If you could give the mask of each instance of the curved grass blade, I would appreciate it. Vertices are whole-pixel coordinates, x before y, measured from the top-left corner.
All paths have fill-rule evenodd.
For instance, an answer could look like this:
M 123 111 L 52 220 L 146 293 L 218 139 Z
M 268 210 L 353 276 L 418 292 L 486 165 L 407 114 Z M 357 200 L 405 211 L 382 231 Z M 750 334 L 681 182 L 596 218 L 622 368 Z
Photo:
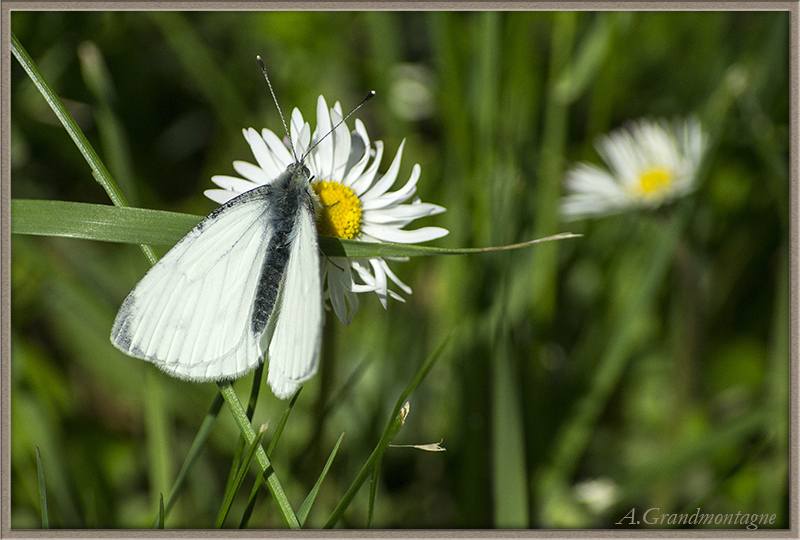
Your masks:
M 46 486 L 39 446 L 36 445 L 37 469 L 38 480 L 39 488 L 40 504 L 42 523 L 42 529 L 49 529 L 49 523 L 46 492 Z
M 367 460 L 359 473 L 325 524 L 324 528 L 332 528 L 339 520 L 344 512 L 348 507 L 366 479 L 368 475 L 380 460 L 387 446 L 402 427 L 404 422 L 406 412 L 401 410 L 390 419 L 389 430 L 384 434 Z
M 93 176 L 105 190 L 115 205 L 122 206 L 128 206 L 127 202 L 112 179 L 110 174 L 77 124 L 66 109 L 58 96 L 53 90 L 14 33 L 11 33 L 12 52 L 51 108 L 91 168 Z
M 171 246 L 201 220 L 202 216 L 156 210 L 74 202 L 15 199 L 11 201 L 11 232 L 15 234 L 25 234 L 79 238 L 100 241 Z M 320 236 L 320 247 L 327 256 L 368 257 L 399 257 L 473 254 L 517 249 L 548 241 L 579 237 L 571 233 L 562 233 L 544 238 L 503 246 L 476 248 L 447 248 L 391 243 L 373 243 Z
M 266 452 L 268 457 L 271 457 L 276 447 L 289 416 L 293 409 L 303 388 L 301 385 L 295 392 L 291 398 L 278 425 Z
M 371 528 L 372 521 L 374 513 L 374 508 L 377 492 L 377 486 L 379 479 L 379 473 L 382 460 L 385 451 L 389 446 L 394 437 L 404 425 L 406 417 L 408 416 L 410 408 L 410 403 L 406 402 L 398 412 L 393 423 L 390 425 L 391 433 L 388 438 L 382 439 L 379 452 L 377 454 L 372 470 L 372 476 L 371 480 L 367 515 L 366 528 Z
M 426 376 L 433 366 L 449 340 L 449 335 L 426 360 L 414 378 L 398 399 L 383 434 L 381 439 L 342 499 L 325 524 L 323 528 L 332 528 L 339 520 L 344 512 L 350 504 L 373 467 L 377 468 L 385 450 L 402 427 L 409 409 L 404 404 L 407 398 Z M 371 489 L 370 506 L 371 511 L 374 498 L 374 493 Z M 372 520 L 370 515 L 368 522 Z
M 260 487 L 263 482 L 263 473 L 258 476 L 249 496 L 248 504 L 243 513 L 239 525 L 239 529 L 245 529 L 247 526 L 256 502 Z
M 256 368 L 252 383 L 250 397 L 246 414 L 249 422 L 252 422 L 252 420 L 263 379 L 263 363 Z M 244 436 L 240 434 L 236 450 L 234 453 L 228 478 L 224 492 L 227 493 L 232 487 L 235 480 L 237 471 L 242 460 L 245 446 Z
M 266 451 L 267 457 L 271 458 L 273 452 L 282 433 L 283 429 L 303 387 L 302 386 L 297 389 L 295 393 L 291 398 L 287 407 L 278 425 L 270 443 Z M 248 504 L 242 516 L 239 527 L 241 529 L 246 528 L 253 511 L 260 487 L 264 479 L 264 475 L 260 474 L 255 481 L 249 497 Z
M 346 432 L 342 432 L 326 462 L 321 473 L 314 486 L 305 499 L 299 508 L 297 513 L 298 519 L 302 526 L 305 522 L 309 512 L 315 500 L 322 483 L 327 474 L 330 467 L 334 459 L 345 433 Z
M 256 447 L 256 457 L 263 475 L 267 475 L 267 486 L 273 496 L 288 527 L 299 530 L 300 525 L 280 483 L 262 446 L 259 443 Z M 255 434 L 244 410 L 229 381 L 217 383 L 219 390 L 229 407 L 240 430 L 244 436 L 248 444 L 253 444 L 256 438 Z
M 269 423 L 265 423 L 260 427 L 255 439 L 250 448 L 237 473 L 233 484 L 226 490 L 223 502 L 215 524 L 215 528 L 221 528 L 233 502 L 234 497 L 239 490 L 251 463 L 256 451 L 260 446 L 261 440 L 267 429 Z
M 53 90 L 14 33 L 11 33 L 12 52 L 58 118 L 92 170 L 92 175 L 107 193 L 113 204 L 119 207 L 128 207 L 128 202 L 116 184 L 105 166 L 75 121 L 66 109 L 58 96 Z M 152 265 L 156 263 L 157 257 L 150 245 L 141 244 L 141 249 Z

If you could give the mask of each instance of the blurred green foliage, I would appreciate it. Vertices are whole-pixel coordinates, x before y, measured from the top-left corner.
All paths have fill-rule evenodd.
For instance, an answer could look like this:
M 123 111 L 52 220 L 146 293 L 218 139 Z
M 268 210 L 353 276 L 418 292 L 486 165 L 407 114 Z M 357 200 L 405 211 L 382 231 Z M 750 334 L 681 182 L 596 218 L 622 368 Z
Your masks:
M 373 528 L 613 528 L 632 508 L 682 512 L 777 514 L 776 527 L 789 527 L 789 12 L 54 12 L 13 11 L 11 28 L 70 110 L 133 206 L 206 214 L 215 206 L 201 194 L 214 174 L 232 174 L 232 160 L 254 161 L 240 129 L 268 127 L 280 133 L 278 117 L 254 57 L 262 55 L 285 113 L 297 105 L 311 119 L 318 94 L 348 110 L 373 88 L 379 96 L 358 112 L 372 138 L 384 140 L 389 156 L 407 139 L 400 176 L 407 178 L 415 162 L 423 167 L 418 195 L 449 210 L 424 222 L 451 230 L 437 245 L 455 247 L 499 245 L 568 230 L 585 236 L 510 253 L 415 259 L 390 265 L 415 293 L 384 311 L 375 297 L 366 294 L 350 328 L 327 317 L 322 371 L 303 391 L 271 460 L 296 511 L 343 430 L 347 432 L 305 525 L 322 527 L 379 440 L 393 403 L 432 351 L 453 331 L 455 335 L 428 377 L 412 394 L 410 413 L 394 443 L 421 444 L 443 440 L 444 454 L 391 447 L 382 460 Z M 42 527 L 36 449 L 41 449 L 50 528 L 149 528 L 217 392 L 216 385 L 181 382 L 115 350 L 107 339 L 117 307 L 148 266 L 136 246 L 14 235 L 11 247 L 11 528 Z M 596 137 L 641 116 L 699 116 L 712 138 L 699 191 L 655 214 L 636 213 L 565 225 L 557 222 L 562 173 L 572 160 L 600 162 L 592 145 Z M 11 74 L 11 196 L 107 204 L 108 199 L 38 91 L 12 57 Z M 220 506 L 239 432 L 225 406 L 165 523 L 167 528 L 212 527 Z M 270 420 L 267 443 L 286 406 L 264 390 L 253 420 L 256 426 Z M 248 526 L 283 527 L 273 501 L 262 492 Z M 365 527 L 368 489 L 363 487 L 339 526 Z M 242 516 L 252 474 L 229 514 Z M 234 385 L 245 403 L 253 375 Z

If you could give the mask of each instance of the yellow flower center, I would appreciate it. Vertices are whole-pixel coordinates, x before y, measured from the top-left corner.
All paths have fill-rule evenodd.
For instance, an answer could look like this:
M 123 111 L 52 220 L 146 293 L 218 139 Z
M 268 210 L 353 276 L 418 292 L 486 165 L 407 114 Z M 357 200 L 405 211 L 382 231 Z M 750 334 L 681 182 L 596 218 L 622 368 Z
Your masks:
M 641 192 L 647 197 L 651 197 L 656 196 L 670 187 L 673 181 L 672 174 L 668 169 L 660 167 L 643 170 L 639 178 Z
M 313 183 L 312 186 L 322 204 L 322 210 L 318 220 L 318 229 L 320 235 L 349 239 L 356 237 L 360 232 L 361 219 L 362 213 L 361 202 L 352 189 L 337 182 L 322 180 Z

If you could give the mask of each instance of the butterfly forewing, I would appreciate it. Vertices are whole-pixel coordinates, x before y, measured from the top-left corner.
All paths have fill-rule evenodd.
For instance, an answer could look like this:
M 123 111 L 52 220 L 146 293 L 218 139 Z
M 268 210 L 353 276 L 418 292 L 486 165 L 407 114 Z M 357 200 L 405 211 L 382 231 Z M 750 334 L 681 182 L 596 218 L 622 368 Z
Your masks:
M 269 217 L 272 211 L 268 185 L 246 193 L 220 207 L 202 221 L 165 255 L 142 279 L 125 300 L 114 323 L 111 339 L 115 346 L 127 354 L 153 362 L 169 373 L 182 378 L 200 381 L 234 378 L 250 370 L 260 362 L 260 334 L 255 336 L 249 324 L 258 288 L 259 270 L 265 257 L 272 232 Z

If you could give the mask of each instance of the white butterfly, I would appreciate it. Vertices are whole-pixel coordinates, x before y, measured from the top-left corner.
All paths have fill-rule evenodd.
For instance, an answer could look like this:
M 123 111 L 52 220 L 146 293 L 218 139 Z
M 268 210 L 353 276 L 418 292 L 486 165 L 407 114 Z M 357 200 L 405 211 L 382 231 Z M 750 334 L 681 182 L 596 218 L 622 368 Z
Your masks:
M 316 222 L 320 201 L 310 185 L 312 178 L 304 160 L 318 144 L 376 93 L 370 92 L 358 106 L 297 159 L 292 148 L 294 162 L 271 183 L 244 193 L 217 208 L 190 231 L 149 270 L 124 301 L 115 319 L 111 335 L 111 342 L 125 354 L 150 361 L 172 376 L 194 381 L 216 381 L 237 378 L 258 366 L 266 349 L 269 355 L 268 381 L 276 397 L 286 398 L 316 373 L 320 353 L 323 318 L 323 299 L 318 232 Z M 261 58 L 257 57 L 274 100 L 274 93 Z M 291 140 L 283 115 L 278 108 L 287 136 Z
M 323 303 L 316 212 L 319 202 L 310 184 L 310 172 L 301 159 L 290 165 L 274 182 L 245 193 L 220 206 L 183 237 L 139 282 L 124 301 L 115 319 L 111 335 L 111 342 L 125 354 L 150 361 L 173 376 L 194 381 L 215 381 L 236 378 L 257 367 L 265 349 L 269 354 L 268 381 L 277 398 L 288 398 L 300 384 L 313 376 L 318 366 L 323 320 Z

